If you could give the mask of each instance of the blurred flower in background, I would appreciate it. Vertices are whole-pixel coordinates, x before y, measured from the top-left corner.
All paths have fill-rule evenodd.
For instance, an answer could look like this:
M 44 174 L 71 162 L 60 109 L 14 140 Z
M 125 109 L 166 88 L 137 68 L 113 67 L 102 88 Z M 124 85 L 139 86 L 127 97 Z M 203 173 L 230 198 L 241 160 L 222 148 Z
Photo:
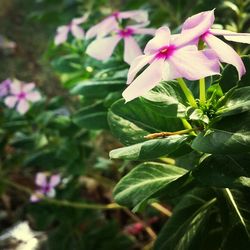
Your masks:
M 3 81 L 0 83 L 0 97 L 1 97 L 5 96 L 9 94 L 11 84 L 11 80 L 9 79 L 7 79 Z

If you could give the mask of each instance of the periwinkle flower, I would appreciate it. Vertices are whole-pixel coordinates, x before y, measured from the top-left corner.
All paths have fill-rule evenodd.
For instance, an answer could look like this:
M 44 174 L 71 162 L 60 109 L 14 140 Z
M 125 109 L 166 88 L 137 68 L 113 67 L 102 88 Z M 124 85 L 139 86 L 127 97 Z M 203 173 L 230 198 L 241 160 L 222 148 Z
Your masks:
M 35 90 L 35 84 L 33 83 L 29 83 L 25 84 L 19 81 L 15 81 L 10 85 L 10 89 L 9 94 L 4 100 L 4 102 L 9 108 L 13 108 L 16 107 L 16 110 L 21 114 L 23 114 L 27 112 L 30 106 L 30 103 L 38 101 L 42 98 L 39 92 Z
M 79 25 L 85 22 L 87 18 L 87 15 L 84 16 L 79 18 L 75 18 L 67 25 L 61 26 L 57 28 L 57 34 L 56 34 L 54 42 L 55 42 L 55 45 L 59 45 L 65 42 L 67 39 L 69 32 L 77 39 L 84 39 L 84 31 Z
M 32 202 L 36 202 L 40 200 L 42 198 L 40 197 L 46 196 L 51 198 L 55 197 L 56 191 L 55 192 L 55 187 L 61 182 L 61 178 L 59 174 L 57 174 L 49 176 L 45 173 L 39 172 L 41 173 L 37 173 L 35 178 L 35 182 L 38 187 L 34 194 L 31 195 L 30 200 Z
M 219 74 L 219 70 L 220 70 L 218 58 L 213 51 L 209 49 L 205 50 L 198 50 L 197 46 L 193 45 L 187 45 L 186 42 L 185 35 L 170 35 L 170 31 L 168 27 L 162 27 L 157 30 L 154 38 L 149 41 L 144 50 L 144 55 L 138 56 L 131 64 L 128 74 L 127 84 L 131 84 L 123 91 L 123 96 L 127 102 L 132 100 L 142 95 L 151 89 L 163 80 L 167 81 L 183 77 L 189 80 L 197 80 L 212 75 Z M 143 72 L 136 77 L 139 71 L 145 67 L 147 64 L 148 66 Z
M 238 33 L 225 30 L 211 29 L 215 19 L 214 14 L 214 10 L 208 11 L 202 12 L 188 18 L 183 24 L 181 33 L 186 36 L 186 41 L 189 41 L 190 43 L 197 44 L 201 40 L 210 48 L 216 53 L 221 62 L 225 62 L 226 63 L 231 64 L 236 67 L 240 79 L 243 74 L 245 74 L 246 70 L 244 65 L 240 57 L 233 48 L 232 48 L 227 44 L 215 36 L 222 35 L 226 40 L 250 44 L 250 33 Z
M 106 37 L 98 38 L 92 42 L 91 42 L 86 51 L 87 54 L 96 59 L 101 60 L 107 60 L 112 54 L 115 48 L 120 41 L 124 39 L 124 61 L 130 64 L 134 59 L 136 57 L 142 54 L 142 52 L 138 44 L 134 38 L 134 35 L 139 34 L 143 34 L 154 35 L 156 29 L 148 28 L 144 28 L 145 24 L 139 25 L 133 25 L 122 28 L 117 28 L 110 36 Z
M 12 81 L 9 79 L 7 79 L 3 81 L 0 83 L 0 97 L 3 97 L 8 95 L 10 90 L 10 85 L 11 87 Z
M 128 11 L 122 12 L 116 11 L 99 23 L 93 26 L 87 31 L 86 35 L 86 39 L 90 39 L 96 37 L 101 38 L 99 37 L 103 37 L 107 35 L 113 31 L 118 29 L 119 28 L 119 24 L 118 23 L 124 19 L 130 19 L 138 23 L 148 23 L 148 14 L 146 11 L 142 10 L 131 10 L 133 11 Z

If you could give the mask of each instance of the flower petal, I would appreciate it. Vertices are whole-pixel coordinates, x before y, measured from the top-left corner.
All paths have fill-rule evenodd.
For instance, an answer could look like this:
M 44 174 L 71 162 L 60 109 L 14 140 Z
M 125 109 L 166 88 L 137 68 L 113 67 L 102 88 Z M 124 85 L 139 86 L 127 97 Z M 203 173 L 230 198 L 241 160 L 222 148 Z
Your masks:
M 168 46 L 170 42 L 170 31 L 168 27 L 164 26 L 156 30 L 155 35 L 155 37 L 148 42 L 144 50 L 144 53 L 147 54 L 152 54 L 156 53 L 159 49 L 165 46 Z
M 37 201 L 42 200 L 37 196 L 40 196 L 36 194 L 38 193 L 35 193 L 31 195 L 30 200 L 32 202 L 39 202 Z M 41 194 L 40 193 L 40 195 L 41 195 Z
M 220 70 L 219 63 L 217 56 L 211 50 L 206 52 L 205 51 L 201 51 L 190 49 L 192 50 L 184 49 L 178 49 L 169 59 L 169 61 L 172 66 L 180 75 L 180 76 L 185 78 L 189 80 L 196 80 L 209 76 L 217 74 L 219 74 Z
M 222 35 L 226 40 L 230 41 L 243 43 L 250 44 L 250 33 L 238 33 L 225 30 L 214 29 L 210 29 L 209 32 L 214 35 Z
M 239 78 L 239 80 L 244 73 L 245 75 L 246 70 L 244 65 L 239 55 L 228 45 L 216 37 L 210 34 L 207 34 L 204 38 L 204 40 L 211 49 L 213 49 L 221 61 L 226 63 L 231 64 L 236 67 L 236 68 L 238 72 Z
M 10 108 L 13 108 L 15 106 L 18 99 L 16 96 L 9 96 L 5 98 L 4 102 L 6 105 L 7 106 Z
M 131 64 L 134 59 L 138 56 L 142 54 L 142 52 L 138 44 L 133 37 L 129 36 L 131 37 L 125 37 L 124 40 L 125 45 L 124 46 L 124 61 L 128 63 L 129 64 Z
M 149 65 L 132 83 L 128 86 L 122 94 L 126 102 L 130 101 L 142 95 L 153 88 L 154 87 L 162 80 L 162 69 L 164 62 L 164 60 L 159 59 L 161 60 L 156 60 Z
M 112 31 L 116 29 L 118 29 L 118 24 L 116 20 L 113 16 L 106 17 L 103 21 L 92 27 L 87 31 L 86 35 L 86 39 L 90 39 L 96 36 L 99 38 L 103 37 L 110 33 Z
M 20 83 L 22 82 L 15 80 L 14 80 L 10 87 L 10 93 L 15 95 L 18 94 L 22 91 L 23 84 Z
M 182 28 L 181 34 L 185 36 L 182 37 L 182 44 L 186 43 L 186 44 L 192 41 L 197 39 L 202 35 L 207 32 L 214 22 L 215 17 L 214 16 L 214 10 L 210 10 L 212 11 L 207 11 L 199 13 L 190 17 L 183 23 Z
M 26 93 L 31 91 L 35 88 L 35 84 L 33 83 L 26 83 L 28 84 L 23 84 L 22 87 L 22 91 L 24 91 Z
M 21 114 L 25 114 L 28 110 L 30 106 L 28 102 L 25 100 L 23 99 L 19 101 L 17 105 L 17 111 Z
M 67 39 L 68 34 L 69 30 L 69 27 L 67 26 L 62 26 L 57 29 L 57 33 L 55 37 L 54 43 L 56 44 L 54 45 L 58 45 L 64 43 Z
M 47 186 L 47 175 L 43 173 L 37 173 L 35 178 L 35 182 L 37 186 L 43 187 Z
M 84 32 L 82 28 L 77 25 L 72 25 L 71 27 L 71 31 L 73 36 L 78 39 L 83 39 L 84 37 Z
M 60 175 L 58 174 L 54 175 L 53 175 L 50 177 L 49 186 L 53 188 L 54 187 L 58 185 L 60 183 L 61 179 Z
M 56 193 L 56 192 L 54 188 L 53 188 L 49 189 L 50 190 L 46 193 L 46 197 L 47 196 L 51 198 L 55 197 Z
M 139 71 L 145 66 L 149 63 L 151 62 L 154 57 L 155 56 L 142 55 L 137 57 L 136 57 L 132 62 L 128 72 L 127 80 L 127 84 L 130 84 L 134 79 L 134 78 Z
M 156 32 L 156 29 L 152 28 L 138 28 L 140 29 L 135 29 L 134 32 L 136 34 L 150 35 L 154 36 Z
M 102 38 L 97 39 L 90 43 L 86 50 L 86 53 L 92 57 L 98 60 L 105 60 L 109 58 L 112 54 L 116 46 L 120 40 L 121 39 L 119 36 L 115 35 L 110 37 Z
M 25 97 L 26 99 L 27 100 L 33 102 L 35 102 L 41 100 L 41 96 L 39 92 L 35 91 L 27 93 Z
M 77 18 L 72 19 L 71 23 L 74 25 L 78 25 L 83 23 L 87 20 L 88 16 L 88 14 L 85 14 L 84 16 Z
M 143 23 L 148 21 L 148 15 L 147 11 L 141 10 L 131 10 L 133 11 L 128 11 L 120 12 L 118 13 L 118 17 L 122 19 L 126 19 L 129 18 L 136 21 L 136 22 Z

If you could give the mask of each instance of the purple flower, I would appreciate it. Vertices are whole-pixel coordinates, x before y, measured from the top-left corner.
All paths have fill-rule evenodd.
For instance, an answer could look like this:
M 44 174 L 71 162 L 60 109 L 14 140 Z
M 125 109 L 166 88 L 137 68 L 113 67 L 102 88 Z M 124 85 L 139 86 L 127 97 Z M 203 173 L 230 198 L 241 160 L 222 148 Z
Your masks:
M 96 59 L 101 60 L 107 60 L 112 54 L 115 48 L 120 40 L 124 40 L 124 61 L 130 64 L 134 59 L 136 57 L 142 54 L 142 52 L 138 44 L 134 38 L 134 35 L 139 34 L 145 34 L 154 35 L 156 29 L 148 28 L 144 28 L 145 24 L 135 25 L 128 26 L 122 29 L 121 28 L 117 28 L 112 36 L 98 38 L 92 42 L 91 42 L 86 51 L 87 54 Z
M 211 27 L 214 22 L 215 17 L 214 16 L 214 10 L 203 12 L 192 16 L 185 21 L 182 27 L 182 34 L 186 36 L 186 41 L 196 45 L 200 39 L 210 48 L 214 50 L 221 62 L 223 62 L 234 65 L 238 71 L 239 79 L 246 71 L 245 67 L 239 55 L 228 45 L 220 39 L 215 36 L 222 35 L 226 39 L 230 41 L 245 43 L 250 44 L 250 33 L 238 33 L 232 32 L 225 30 L 211 29 Z
M 189 80 L 197 80 L 212 75 L 219 74 L 220 67 L 218 59 L 214 52 L 210 49 L 199 51 L 196 46 L 186 44 L 186 36 L 181 34 L 171 36 L 168 27 L 162 27 L 157 30 L 154 38 L 149 41 L 144 50 L 144 54 L 135 58 L 130 67 L 128 74 L 127 84 L 131 84 L 123 91 L 123 96 L 127 102 L 132 100 L 144 94 L 155 86 L 161 81 L 163 80 L 167 81 L 183 77 Z M 136 77 L 136 76 L 147 64 L 148 66 L 143 72 Z
M 119 27 L 118 23 L 122 20 L 125 19 L 131 19 L 138 23 L 148 23 L 148 15 L 146 11 L 140 10 L 132 10 L 134 11 L 130 11 L 120 12 L 118 11 L 113 13 L 102 21 L 88 30 L 86 34 L 86 39 L 89 39 L 95 37 L 99 37 L 97 38 L 103 37 L 109 34 L 113 31 L 118 29 Z
M 14 81 L 10 86 L 10 95 L 9 95 L 5 98 L 4 103 L 10 108 L 14 108 L 16 105 L 16 110 L 21 114 L 23 114 L 27 112 L 30 106 L 30 102 L 35 102 L 40 100 L 41 96 L 39 92 L 35 90 L 34 91 L 35 85 L 34 83 L 29 83 L 25 84 L 20 82 L 21 81 Z
M 75 18 L 67 25 L 61 26 L 57 28 L 57 33 L 54 41 L 56 45 L 62 44 L 63 43 L 67 40 L 68 34 L 70 31 L 76 39 L 83 39 L 84 37 L 84 32 L 82 28 L 79 25 L 85 22 L 87 18 L 87 15 L 83 15 L 85 16 L 79 18 Z
M 31 195 L 30 200 L 31 202 L 35 202 L 39 201 L 41 197 L 45 196 L 50 197 L 55 197 L 55 187 L 60 183 L 61 179 L 60 175 L 59 174 L 53 175 L 49 177 L 44 173 L 37 173 L 36 175 L 35 182 L 38 187 L 34 194 Z
M 12 81 L 9 79 L 8 79 L 4 80 L 4 81 L 0 83 L 0 97 L 2 97 L 8 95 L 10 90 L 10 85 L 11 87 Z

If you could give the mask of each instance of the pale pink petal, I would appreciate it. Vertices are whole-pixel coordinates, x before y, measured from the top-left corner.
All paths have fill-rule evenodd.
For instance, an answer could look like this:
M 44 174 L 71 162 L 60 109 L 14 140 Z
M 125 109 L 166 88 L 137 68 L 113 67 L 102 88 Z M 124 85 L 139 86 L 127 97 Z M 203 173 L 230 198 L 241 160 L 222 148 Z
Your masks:
M 86 39 L 90 39 L 96 36 L 100 38 L 105 36 L 110 33 L 110 32 L 115 30 L 118 29 L 118 24 L 116 20 L 113 16 L 112 16 L 105 18 L 103 21 L 92 27 L 87 31 L 86 35 Z
M 176 51 L 175 52 L 168 60 L 172 67 L 176 69 L 176 70 L 180 75 L 180 76 L 185 78 L 189 80 L 196 80 L 209 76 L 217 74 L 219 74 L 220 70 L 219 63 L 218 59 L 214 52 L 210 50 L 208 52 L 193 50 L 180 49 Z
M 23 85 L 20 81 L 15 80 L 15 82 L 14 80 L 12 85 L 11 83 L 10 89 L 10 93 L 14 94 L 15 95 L 20 93 L 22 89 Z
M 134 78 L 139 71 L 145 66 L 151 62 L 154 57 L 154 55 L 151 56 L 147 55 L 143 55 L 136 57 L 132 62 L 128 72 L 127 80 L 127 84 L 130 84 L 134 79 Z
M 239 80 L 244 73 L 245 75 L 246 70 L 244 65 L 239 55 L 228 45 L 216 37 L 210 34 L 207 34 L 204 38 L 204 40 L 209 47 L 214 50 L 218 57 L 219 57 L 220 61 L 230 64 L 231 64 L 236 67 L 236 68 L 238 72 L 239 78 Z
M 55 37 L 54 43 L 56 44 L 54 45 L 58 45 L 64 43 L 67 39 L 68 34 L 69 30 L 69 26 L 62 26 L 57 29 L 57 33 Z
M 54 187 L 58 185 L 60 183 L 61 179 L 60 175 L 58 174 L 54 175 L 53 174 L 50 178 L 49 185 L 50 187 Z
M 140 29 L 135 29 L 134 33 L 137 34 L 150 35 L 154 36 L 156 32 L 156 29 L 152 28 L 138 28 Z
M 27 100 L 33 102 L 35 102 L 41 100 L 41 98 L 42 98 L 40 93 L 36 91 L 31 92 L 27 93 L 25 97 L 26 99 Z
M 137 22 L 144 23 L 142 22 L 147 22 L 148 20 L 148 15 L 147 11 L 141 10 L 132 10 L 134 11 L 130 11 L 120 12 L 118 13 L 118 17 L 122 19 L 126 19 L 129 18 L 136 21 Z
M 129 36 L 131 37 L 125 37 L 124 40 L 125 45 L 124 46 L 124 61 L 129 64 L 138 56 L 142 54 L 142 52 L 138 44 L 133 37 Z
M 230 41 L 243 43 L 250 44 L 250 33 L 238 33 L 230 31 L 224 30 L 214 29 L 210 29 L 209 32 L 214 35 L 222 35 L 226 40 Z
M 35 88 L 35 84 L 33 83 L 26 83 L 28 84 L 23 84 L 22 87 L 22 91 L 24 91 L 26 93 L 31 91 Z
M 214 10 L 210 10 L 212 11 L 206 11 L 192 16 L 187 19 L 186 20 L 183 24 L 181 34 L 183 34 L 182 44 L 190 42 L 197 39 L 205 33 L 207 32 L 214 22 L 215 17 L 214 16 Z
M 29 104 L 26 100 L 23 99 L 19 101 L 17 105 L 17 111 L 21 114 L 25 114 L 28 110 L 30 105 Z
M 109 58 L 112 54 L 116 46 L 121 39 L 121 37 L 116 35 L 111 37 L 101 38 L 97 39 L 90 43 L 91 44 L 87 47 L 86 52 L 88 55 L 98 60 L 105 60 Z
M 48 196 L 50 198 L 54 198 L 56 194 L 55 189 L 54 190 L 53 188 L 49 190 L 46 194 L 46 196 Z
M 77 25 L 84 23 L 87 19 L 88 18 L 88 14 L 86 14 L 83 16 L 78 18 L 74 18 L 72 21 L 72 24 Z
M 36 192 L 35 194 L 32 194 L 30 198 L 30 201 L 33 202 L 39 202 L 37 201 L 42 200 L 38 197 L 39 195 L 38 196 Z
M 168 27 L 164 26 L 156 30 L 155 37 L 148 42 L 144 50 L 144 53 L 147 54 L 151 54 L 155 53 L 161 48 L 165 46 L 168 46 L 170 42 L 170 31 Z
M 43 173 L 37 173 L 35 178 L 35 182 L 37 186 L 43 187 L 47 186 L 47 175 Z
M 18 99 L 16 96 L 9 96 L 5 98 L 4 101 L 4 102 L 6 105 L 7 106 L 10 108 L 13 108 L 15 106 Z
M 156 60 L 152 63 L 134 80 L 125 90 L 122 94 L 126 102 L 130 101 L 140 96 L 141 96 L 154 87 L 162 80 L 162 70 L 164 62 L 164 60 L 160 59 L 161 60 Z
M 72 25 L 71 27 L 71 31 L 73 36 L 78 39 L 83 39 L 84 37 L 84 32 L 82 28 L 76 25 Z

